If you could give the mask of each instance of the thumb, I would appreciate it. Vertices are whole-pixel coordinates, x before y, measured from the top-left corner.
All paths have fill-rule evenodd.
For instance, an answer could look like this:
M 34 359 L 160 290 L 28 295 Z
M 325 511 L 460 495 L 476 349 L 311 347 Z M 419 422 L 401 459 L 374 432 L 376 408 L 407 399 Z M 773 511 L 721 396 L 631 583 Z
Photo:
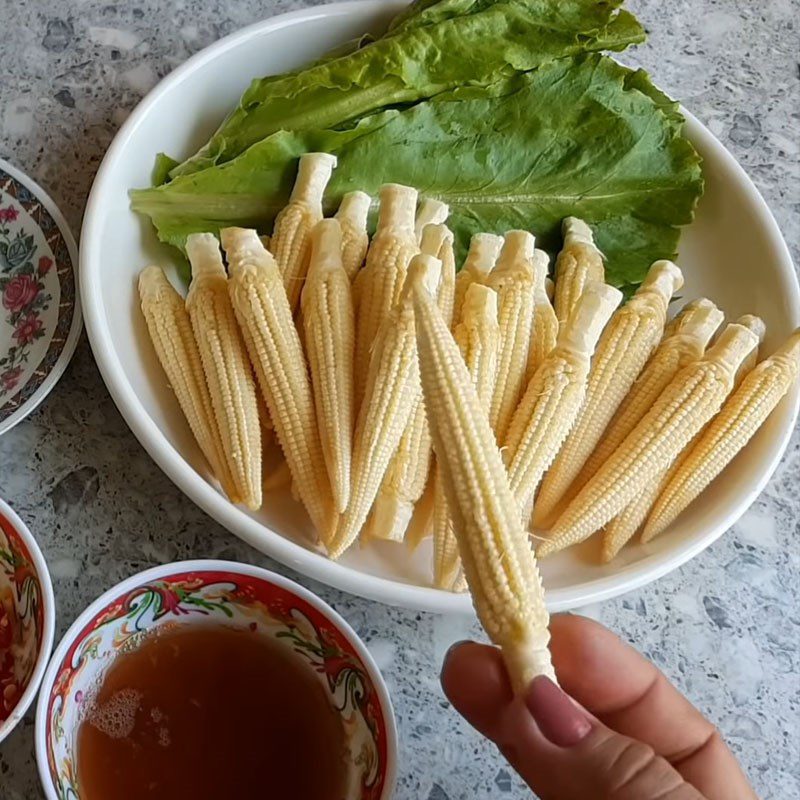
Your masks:
M 450 651 L 444 666 L 442 680 L 446 694 L 455 707 L 480 732 L 495 742 L 507 759 L 541 800 L 703 800 L 703 795 L 685 781 L 673 767 L 645 744 L 612 731 L 579 706 L 547 677 L 537 677 L 522 696 L 513 696 L 501 655 L 496 649 L 466 642 Z

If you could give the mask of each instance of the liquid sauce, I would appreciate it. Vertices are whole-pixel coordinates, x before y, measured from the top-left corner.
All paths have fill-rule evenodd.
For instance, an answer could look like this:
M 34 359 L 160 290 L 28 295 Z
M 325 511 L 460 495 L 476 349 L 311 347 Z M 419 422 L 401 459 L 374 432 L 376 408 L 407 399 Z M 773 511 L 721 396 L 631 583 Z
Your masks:
M 152 797 L 167 800 L 289 800 L 342 800 L 346 783 L 345 740 L 341 720 L 312 670 L 284 646 L 252 632 L 219 627 L 193 626 L 149 638 L 139 649 L 115 658 L 78 731 L 77 756 L 81 800 L 141 800 Z

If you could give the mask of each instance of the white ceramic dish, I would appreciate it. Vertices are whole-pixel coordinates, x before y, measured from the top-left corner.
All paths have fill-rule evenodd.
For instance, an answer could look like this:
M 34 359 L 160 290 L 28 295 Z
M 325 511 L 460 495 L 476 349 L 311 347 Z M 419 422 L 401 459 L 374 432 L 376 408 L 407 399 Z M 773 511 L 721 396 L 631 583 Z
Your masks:
M 8 737 L 22 719 L 35 698 L 48 664 L 53 643 L 55 624 L 55 603 L 51 581 L 45 560 L 32 534 L 20 518 L 4 501 L 0 500 L 0 594 L 6 593 L 14 607 L 15 626 L 23 631 L 11 665 L 0 664 L 0 743 Z
M 102 682 L 102 675 L 117 655 L 137 646 L 145 635 L 180 627 L 215 624 L 266 637 L 290 650 L 292 656 L 313 669 L 341 717 L 347 744 L 349 769 L 348 797 L 354 800 L 389 800 L 394 792 L 397 760 L 397 732 L 390 698 L 380 673 L 367 648 L 343 618 L 315 595 L 292 581 L 258 567 L 232 562 L 205 560 L 167 564 L 130 577 L 101 596 L 78 617 L 58 645 L 46 673 L 36 715 L 35 746 L 40 777 L 49 800 L 81 799 L 76 752 L 78 728 L 85 715 L 86 701 Z M 203 731 L 208 736 L 225 732 Z
M 271 500 L 265 510 L 252 514 L 229 503 L 208 480 L 203 462 L 152 351 L 137 305 L 134 280 L 141 268 L 153 261 L 167 266 L 174 262 L 170 249 L 158 243 L 148 221 L 130 212 L 127 191 L 149 183 L 155 153 L 162 150 L 178 156 L 195 152 L 236 101 L 253 76 L 278 72 L 301 64 L 367 29 L 380 29 L 404 4 L 370 0 L 321 6 L 269 19 L 229 36 L 190 59 L 156 87 L 127 120 L 104 158 L 88 201 L 81 241 L 81 288 L 88 335 L 108 388 L 130 427 L 158 464 L 185 493 L 238 537 L 298 571 L 339 588 L 383 602 L 439 612 L 470 610 L 469 598 L 430 588 L 430 551 L 422 548 L 413 559 L 392 543 L 353 549 L 338 564 L 329 561 L 304 545 L 305 515 L 286 496 Z M 789 254 L 775 221 L 757 190 L 733 158 L 702 124 L 688 113 L 688 134 L 704 158 L 707 189 L 693 225 L 683 234 L 680 262 L 688 278 L 683 297 L 710 296 L 733 318 L 744 313 L 759 313 L 768 325 L 767 351 L 800 324 L 800 291 Z M 558 611 L 617 595 L 660 577 L 703 550 L 737 520 L 768 482 L 788 442 L 798 410 L 798 392 L 793 391 L 733 465 L 668 532 L 646 546 L 630 546 L 612 565 L 599 566 L 594 542 L 558 555 L 542 565 L 551 609 Z

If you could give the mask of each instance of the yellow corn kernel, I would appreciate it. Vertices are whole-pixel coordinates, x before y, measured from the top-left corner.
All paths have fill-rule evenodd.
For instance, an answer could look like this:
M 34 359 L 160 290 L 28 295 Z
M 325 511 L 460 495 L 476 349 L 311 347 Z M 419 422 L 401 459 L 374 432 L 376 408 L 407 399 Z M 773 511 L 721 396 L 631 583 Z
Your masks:
M 530 380 L 540 365 L 555 346 L 559 330 L 559 323 L 554 309 L 547 295 L 546 284 L 549 260 L 547 254 L 537 249 L 534 254 L 533 262 L 535 271 L 533 322 L 526 373 L 526 381 Z
M 718 414 L 692 447 L 659 496 L 648 518 L 642 537 L 643 542 L 649 541 L 666 529 L 678 516 L 714 480 L 753 437 L 797 379 L 800 368 L 800 330 L 796 330 L 782 347 L 747 374 Z
M 492 397 L 500 348 L 500 331 L 498 317 L 497 292 L 483 285 L 474 282 L 467 289 L 462 309 L 462 320 L 455 328 L 454 336 L 476 390 L 481 407 L 488 416 Z M 461 566 L 452 519 L 449 515 L 444 487 L 437 469 L 435 474 L 434 505 L 434 583 L 441 588 L 454 588 L 461 570 Z
M 757 336 L 745 327 L 734 323 L 728 326 L 704 357 L 681 370 L 664 390 L 648 412 L 613 454 L 570 503 L 553 528 L 550 537 L 540 545 L 539 555 L 544 556 L 582 541 L 609 522 L 653 482 L 657 481 L 686 446 L 718 412 L 733 387 L 735 375 L 742 362 L 758 343 Z
M 302 316 L 316 412 L 322 448 L 336 511 L 343 514 L 349 500 L 351 472 L 352 440 L 354 424 L 353 395 L 353 369 L 355 325 L 350 282 L 343 265 L 341 228 L 337 219 L 321 220 L 312 232 L 310 265 L 302 299 Z
M 436 225 L 444 223 L 447 219 L 449 215 L 449 206 L 442 202 L 432 198 L 425 198 L 422 202 L 416 215 L 415 222 L 415 233 L 417 242 L 421 244 L 425 227 L 429 225 Z
M 358 413 L 354 438 L 350 503 L 339 521 L 335 537 L 329 548 L 331 558 L 338 559 L 358 536 L 371 509 L 389 464 L 396 451 L 420 395 L 419 372 L 414 331 L 414 314 L 409 293 L 403 293 L 399 302 L 381 327 L 372 352 L 363 402 Z M 441 262 L 429 256 L 420 254 L 412 259 L 411 266 L 424 277 L 434 292 L 440 278 Z
M 150 266 L 140 273 L 138 284 L 142 310 L 155 351 L 183 413 L 195 438 L 213 473 L 232 502 L 242 502 L 230 474 L 209 391 L 203 371 L 200 355 L 183 298 L 171 285 L 160 267 Z
M 415 506 L 422 494 L 428 481 L 432 450 L 430 432 L 421 398 L 420 396 L 387 471 L 372 511 L 368 534 L 372 538 L 394 541 L 402 541 L 412 518 Z M 437 292 L 437 303 L 446 319 L 452 315 L 452 288 L 455 275 L 454 258 L 445 264 L 443 257 L 447 258 L 447 250 L 452 257 L 452 235 L 446 225 L 428 224 L 425 228 L 421 245 L 421 253 L 436 257 L 441 263 L 441 275 Z
M 361 269 L 369 246 L 369 240 L 367 228 L 367 221 L 372 199 L 367 193 L 356 191 L 345 194 L 335 215 L 341 227 L 342 237 L 342 260 L 345 271 L 352 282 Z
M 412 275 L 412 285 L 423 396 L 428 413 L 441 475 L 465 573 L 479 620 L 493 642 L 501 647 L 514 691 L 521 694 L 535 676 L 543 674 L 555 679 L 549 651 L 549 616 L 545 605 L 542 584 L 528 537 L 520 522 L 502 459 L 487 418 L 458 347 L 438 309 L 431 293 Z
M 436 479 L 436 467 L 434 458 L 425 489 L 415 507 L 403 541 L 412 553 L 417 549 L 424 539 L 432 535 L 433 528 L 434 499 Z
M 336 157 L 325 153 L 309 153 L 300 157 L 297 178 L 288 204 L 276 217 L 271 242 L 271 250 L 279 266 L 290 307 L 293 313 L 297 308 L 308 269 L 310 253 L 310 237 L 312 229 L 323 216 L 322 202 L 324 192 L 337 162 Z
M 220 233 L 230 269 L 229 293 L 263 396 L 266 401 L 276 434 L 290 469 L 297 492 L 321 538 L 325 541 L 330 537 L 334 520 L 331 496 L 319 434 L 308 368 L 276 261 L 263 247 L 254 231 L 238 228 L 227 228 Z
M 570 489 L 573 496 L 616 450 L 679 371 L 689 364 L 701 358 L 711 338 L 722 323 L 725 315 L 709 300 L 701 299 L 688 304 L 669 326 L 670 333 L 666 335 L 636 381 Z
M 399 300 L 410 260 L 418 251 L 414 227 L 417 194 L 416 189 L 389 183 L 381 188 L 379 217 L 377 229 L 367 254 L 365 267 L 360 271 L 355 288 L 358 308 L 354 376 L 355 382 L 355 405 L 357 412 L 360 407 L 364 393 L 370 361 L 370 356 L 378 332 Z
M 511 231 L 506 234 L 503 247 L 494 270 L 489 274 L 488 285 L 498 293 L 498 316 L 501 334 L 501 342 L 496 380 L 491 405 L 490 420 L 498 441 L 504 441 L 512 416 L 524 389 L 533 320 L 535 275 L 534 258 L 534 237 L 526 231 Z
M 602 335 L 591 367 L 585 400 L 575 425 L 562 449 L 542 483 L 534 512 L 534 525 L 538 528 L 546 527 L 569 498 L 568 490 L 588 458 L 597 446 L 608 424 L 631 388 L 662 337 L 668 304 L 674 292 L 682 286 L 683 277 L 677 266 L 667 261 L 658 261 L 651 267 L 645 280 L 631 300 L 615 313 Z
M 521 513 L 527 522 L 527 510 L 542 478 L 574 424 L 585 396 L 592 355 L 603 330 L 622 298 L 620 291 L 601 283 L 590 281 L 584 285 L 584 290 L 567 322 L 561 329 L 556 347 L 546 357 L 533 377 L 514 415 L 505 444 L 504 453 L 508 468 L 510 485 Z
M 603 256 L 595 245 L 591 229 L 582 220 L 572 217 L 568 217 L 562 222 L 563 247 L 556 260 L 555 273 L 555 294 L 554 303 L 556 315 L 560 323 L 566 323 L 587 281 L 603 282 L 605 274 Z
M 480 233 L 472 236 L 469 249 L 463 265 L 456 277 L 453 318 L 450 326 L 454 328 L 461 318 L 461 310 L 468 287 L 473 283 L 486 284 L 489 274 L 493 270 L 503 244 L 503 237 L 492 234 Z
M 611 562 L 643 525 L 660 492 L 663 490 L 669 470 L 658 478 L 652 480 L 626 508 L 605 526 L 603 533 L 601 560 L 604 564 Z
M 186 303 L 221 438 L 222 445 L 235 493 L 250 508 L 255 510 L 261 506 L 262 494 L 261 478 L 262 462 L 261 436 L 256 393 L 251 370 L 227 292 L 227 277 L 216 237 L 211 234 L 192 234 L 187 238 L 186 251 L 192 268 L 192 280 Z

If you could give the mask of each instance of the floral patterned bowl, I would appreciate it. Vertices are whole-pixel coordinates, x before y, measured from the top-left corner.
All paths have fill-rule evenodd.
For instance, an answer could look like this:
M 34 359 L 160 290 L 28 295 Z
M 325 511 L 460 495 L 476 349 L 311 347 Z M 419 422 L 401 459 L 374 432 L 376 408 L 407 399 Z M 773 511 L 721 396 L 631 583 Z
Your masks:
M 39 772 L 48 800 L 81 800 L 77 771 L 76 739 L 86 700 L 117 653 L 136 646 L 140 639 L 155 629 L 218 622 L 228 626 L 259 631 L 291 649 L 297 657 L 312 667 L 342 719 L 348 740 L 351 781 L 346 800 L 389 800 L 394 790 L 397 748 L 395 723 L 390 700 L 379 670 L 358 636 L 334 610 L 300 585 L 267 570 L 238 563 L 208 560 L 177 563 L 155 568 L 127 579 L 98 599 L 75 621 L 58 646 L 44 679 L 36 716 L 36 750 Z
M 77 260 L 75 243 L 63 218 L 55 205 L 39 186 L 4 161 L 0 160 L 0 434 L 19 422 L 39 404 L 58 381 L 73 353 L 81 330 L 81 315 L 77 299 L 74 266 Z
M 6 503 L 0 500 L 0 743 L 7 737 L 23 717 L 30 706 L 42 681 L 52 648 L 55 623 L 55 604 L 51 582 L 44 558 L 33 536 L 22 521 Z

